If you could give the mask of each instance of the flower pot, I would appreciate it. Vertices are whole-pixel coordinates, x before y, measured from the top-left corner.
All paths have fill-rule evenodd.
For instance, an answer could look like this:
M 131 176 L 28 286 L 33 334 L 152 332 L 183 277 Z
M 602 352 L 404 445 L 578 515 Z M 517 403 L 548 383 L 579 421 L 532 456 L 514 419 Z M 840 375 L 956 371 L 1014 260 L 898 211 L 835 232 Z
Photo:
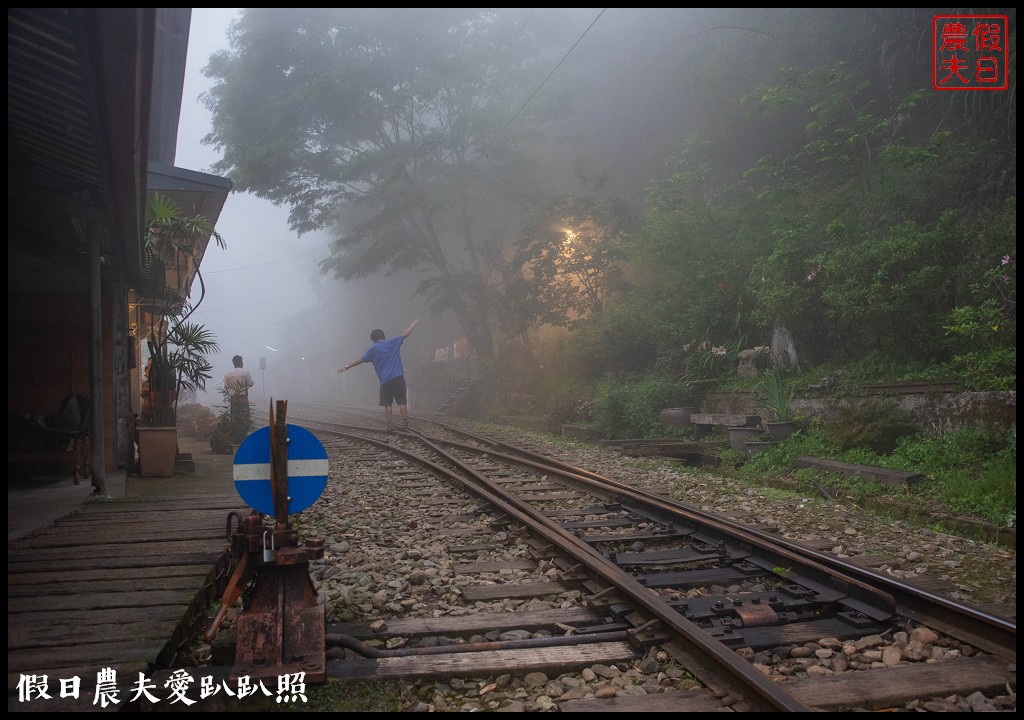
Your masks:
M 767 452 L 777 447 L 781 442 L 772 440 L 746 440 L 743 449 L 747 456 L 748 460 L 762 453 Z
M 137 429 L 138 437 L 140 473 L 140 477 L 168 477 L 173 476 L 177 454 L 177 428 L 172 426 L 166 427 L 141 427 Z
M 661 411 L 659 416 L 661 429 L 665 430 L 671 427 L 685 428 L 689 427 L 691 415 L 697 412 L 699 408 L 691 407 L 678 407 L 676 408 L 668 408 Z
M 211 437 L 210 441 L 211 451 L 215 454 L 231 454 L 233 451 L 233 445 L 225 440 Z
M 764 425 L 769 439 L 781 441 L 786 439 L 798 429 L 796 421 L 781 421 L 765 422 Z
M 744 441 L 758 439 L 763 435 L 762 429 L 758 427 L 746 426 L 734 426 L 728 428 L 729 442 L 731 449 L 741 452 L 744 450 Z

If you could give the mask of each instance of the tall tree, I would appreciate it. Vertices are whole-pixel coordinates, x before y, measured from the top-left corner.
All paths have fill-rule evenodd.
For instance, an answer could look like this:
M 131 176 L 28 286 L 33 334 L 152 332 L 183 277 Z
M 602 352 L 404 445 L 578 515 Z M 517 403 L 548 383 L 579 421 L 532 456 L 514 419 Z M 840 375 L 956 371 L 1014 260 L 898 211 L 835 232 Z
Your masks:
M 607 181 L 607 173 L 591 173 L 578 157 L 574 163 L 581 193 L 555 193 L 541 189 L 534 206 L 524 218 L 516 249 L 513 255 L 504 298 L 507 305 L 517 305 L 503 314 L 510 321 L 520 323 L 519 333 L 538 323 L 572 328 L 582 319 L 602 311 L 607 303 L 626 286 L 621 248 L 631 232 L 637 228 L 636 208 L 620 198 L 603 198 L 598 195 Z
M 540 123 L 562 109 L 566 95 L 549 90 L 534 94 L 555 62 L 541 51 L 548 40 L 528 15 L 510 10 L 377 8 L 246 9 L 230 31 L 231 50 L 213 56 L 204 72 L 216 82 L 205 101 L 213 114 L 213 129 L 205 140 L 225 153 L 215 169 L 232 177 L 236 188 L 290 207 L 290 224 L 297 233 L 332 227 L 336 238 L 321 270 L 343 280 L 410 270 L 426 274 L 417 289 L 435 311 L 452 310 L 479 354 L 489 357 L 493 351 L 494 295 L 500 276 L 493 261 L 514 229 L 509 209 L 517 203 L 528 175 L 524 157 Z

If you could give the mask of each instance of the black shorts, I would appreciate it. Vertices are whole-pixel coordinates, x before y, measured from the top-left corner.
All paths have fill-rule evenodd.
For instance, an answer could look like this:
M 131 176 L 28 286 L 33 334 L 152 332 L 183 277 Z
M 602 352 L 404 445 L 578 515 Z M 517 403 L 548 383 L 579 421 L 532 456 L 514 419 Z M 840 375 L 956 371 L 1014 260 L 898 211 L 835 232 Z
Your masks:
M 385 407 L 390 406 L 394 403 L 401 405 L 407 405 L 407 388 L 404 376 L 398 376 L 381 385 L 379 396 L 379 405 Z

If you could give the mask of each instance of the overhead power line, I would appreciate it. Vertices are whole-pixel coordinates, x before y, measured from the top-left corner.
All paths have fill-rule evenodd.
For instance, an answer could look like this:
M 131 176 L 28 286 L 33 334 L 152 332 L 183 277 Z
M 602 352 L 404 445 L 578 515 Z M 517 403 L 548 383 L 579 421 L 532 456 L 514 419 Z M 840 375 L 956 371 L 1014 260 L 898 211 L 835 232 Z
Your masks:
M 550 79 L 589 32 L 608 8 L 603 8 L 600 12 L 566 53 L 563 57 L 553 68 L 542 82 L 523 104 L 515 114 L 510 118 L 502 128 L 480 151 L 476 156 L 470 165 L 471 168 L 484 153 L 507 129 L 511 124 L 522 112 Z

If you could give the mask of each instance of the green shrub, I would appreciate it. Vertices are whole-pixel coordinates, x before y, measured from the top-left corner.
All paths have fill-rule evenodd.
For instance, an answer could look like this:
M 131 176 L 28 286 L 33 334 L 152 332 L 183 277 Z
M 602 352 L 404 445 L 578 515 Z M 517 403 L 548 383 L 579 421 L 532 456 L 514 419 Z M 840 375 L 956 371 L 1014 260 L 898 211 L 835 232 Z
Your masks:
M 954 469 L 973 470 L 991 461 L 993 457 L 1006 453 L 1015 453 L 1015 443 L 1007 432 L 996 427 L 986 429 L 967 428 L 948 432 L 936 437 L 921 438 L 915 442 L 902 444 L 894 454 L 894 459 L 927 474 L 939 474 Z
M 1015 451 L 1000 454 L 993 457 L 982 467 L 980 472 L 970 473 L 963 471 L 948 474 L 940 482 L 937 494 L 944 499 L 952 511 L 978 514 L 995 523 L 1010 527 L 1015 526 L 1016 512 L 1016 459 Z
M 898 409 L 896 401 L 886 400 L 867 400 L 842 407 L 836 419 L 826 424 L 826 431 L 831 442 L 842 450 L 864 449 L 882 455 L 889 455 L 894 451 L 901 439 L 920 434 L 920 429 L 916 421 L 910 413 Z
M 556 423 L 567 423 L 574 424 L 591 422 L 592 418 L 589 409 L 591 405 L 590 397 L 594 391 L 584 383 L 567 379 L 558 384 L 546 390 L 538 400 L 541 413 L 549 420 Z
M 207 406 L 196 403 L 189 403 L 178 406 L 177 425 L 187 434 L 194 434 L 203 439 L 208 439 L 216 423 L 216 419 L 211 410 Z
M 965 387 L 975 391 L 996 390 L 1008 390 L 1015 387 L 1016 350 L 1014 346 L 1009 348 L 995 348 L 983 351 L 966 353 L 955 356 L 951 365 L 957 377 Z
M 598 429 L 610 438 L 647 438 L 660 436 L 660 411 L 665 408 L 679 406 L 685 403 L 685 388 L 682 384 L 661 378 L 647 376 L 634 379 L 606 376 L 598 385 L 592 408 L 593 418 Z
M 179 404 L 177 417 L 179 421 L 191 421 L 202 418 L 212 417 L 213 413 L 207 406 L 196 403 Z
M 229 448 L 232 448 L 236 441 L 232 420 L 229 410 L 224 410 L 216 420 L 215 426 L 212 430 L 209 438 L 211 441 L 211 449 L 217 452 L 227 452 Z
M 933 438 L 920 438 L 913 442 L 905 441 L 899 445 L 891 458 L 895 466 L 922 472 L 937 480 L 932 494 L 955 512 L 976 513 L 995 523 L 1011 526 L 1015 524 L 1016 500 L 1016 452 L 1015 435 L 994 427 L 989 429 L 964 429 Z
M 928 478 L 927 482 L 914 485 L 907 500 L 919 507 L 922 497 L 937 503 L 949 512 L 976 515 L 992 523 L 1013 527 L 1016 520 L 1016 435 L 997 428 L 958 430 L 934 438 L 919 434 L 905 435 L 898 441 L 890 454 L 883 455 L 867 447 L 839 448 L 828 428 L 813 425 L 806 431 L 794 435 L 772 452 L 757 456 L 739 469 L 739 476 L 757 480 L 770 476 L 792 474 L 809 491 L 838 493 L 860 500 L 870 497 L 890 497 L 895 504 L 903 499 L 894 488 L 818 471 L 792 469 L 795 456 L 808 456 L 844 462 L 919 472 Z

